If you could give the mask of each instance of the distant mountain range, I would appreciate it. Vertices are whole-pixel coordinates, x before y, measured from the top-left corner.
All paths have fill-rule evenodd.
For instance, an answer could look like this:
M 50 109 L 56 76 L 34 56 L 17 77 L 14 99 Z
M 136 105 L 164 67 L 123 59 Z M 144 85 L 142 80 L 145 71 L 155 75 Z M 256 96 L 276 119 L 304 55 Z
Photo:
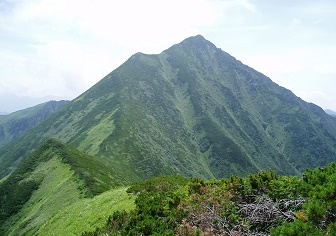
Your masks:
M 6 115 L 0 115 L 0 148 L 4 146 L 9 143 L 27 130 L 34 126 L 49 116 L 58 109 L 69 101 L 51 101 L 29 108 L 22 110 Z
M 59 199 L 69 199 L 60 193 L 75 194 L 74 200 L 91 196 L 95 196 L 110 188 L 159 175 L 179 174 L 189 177 L 202 177 L 206 179 L 227 177 L 233 174 L 243 176 L 272 168 L 276 173 L 293 175 L 301 173 L 307 168 L 325 165 L 336 160 L 336 120 L 316 105 L 303 101 L 290 91 L 276 84 L 264 75 L 245 65 L 199 35 L 187 39 L 155 56 L 137 53 L 91 88 L 75 99 L 54 109 L 49 116 L 23 132 L 20 125 L 14 125 L 11 137 L 0 150 L 0 178 L 6 177 L 0 183 L 0 187 L 13 185 L 12 191 L 2 195 L 3 204 L 7 204 L 13 192 L 22 192 L 24 196 L 17 195 L 18 202 L 10 201 L 16 208 L 3 212 L 2 219 L 5 231 L 10 230 L 19 234 L 22 226 L 34 222 L 27 229 L 36 230 L 50 220 L 55 211 L 46 216 L 40 222 L 36 215 L 25 216 L 26 221 L 21 221 L 22 225 L 16 225 L 19 215 L 36 194 L 41 194 L 40 200 L 35 199 L 33 205 L 42 200 L 49 202 L 47 191 L 47 183 L 52 182 L 51 187 L 69 180 L 61 178 L 63 173 L 77 183 L 69 182 L 69 186 L 59 188 Z M 9 119 L 13 122 L 20 120 L 18 115 Z M 51 171 L 59 168 L 60 172 L 50 175 Z M 24 122 L 35 121 L 39 118 L 30 118 Z M 8 120 L 5 127 L 12 123 Z
M 325 112 L 330 115 L 334 117 L 336 117 L 336 112 L 328 109 L 326 109 Z
M 64 98 L 60 98 L 55 96 L 51 96 L 37 97 L 39 98 L 25 96 L 9 95 L 0 95 L 0 101 L 7 101 L 5 102 L 0 103 L 0 115 L 5 115 L 21 110 L 41 104 L 49 101 L 53 101 L 64 100 Z M 69 100 L 71 99 L 67 99 L 65 100 Z

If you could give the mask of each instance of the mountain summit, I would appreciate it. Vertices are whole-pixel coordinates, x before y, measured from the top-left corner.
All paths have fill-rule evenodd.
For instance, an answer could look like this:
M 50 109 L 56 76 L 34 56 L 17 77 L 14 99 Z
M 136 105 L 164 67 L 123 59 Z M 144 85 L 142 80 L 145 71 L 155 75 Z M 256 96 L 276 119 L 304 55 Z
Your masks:
M 242 63 L 199 35 L 188 38 L 157 55 L 149 55 L 137 53 L 91 88 L 77 98 L 65 105 L 48 118 L 10 144 L 0 150 L 0 172 L 2 177 L 8 174 L 14 168 L 34 149 L 42 142 L 51 138 L 55 138 L 70 144 L 94 158 L 101 157 L 114 164 L 111 171 L 125 181 L 133 181 L 159 175 L 177 173 L 187 176 L 195 176 L 207 178 L 219 178 L 232 174 L 245 175 L 249 173 L 271 168 L 282 174 L 296 174 L 308 167 L 323 165 L 336 160 L 336 122 L 319 107 L 301 100 L 290 91 L 274 83 L 267 77 Z

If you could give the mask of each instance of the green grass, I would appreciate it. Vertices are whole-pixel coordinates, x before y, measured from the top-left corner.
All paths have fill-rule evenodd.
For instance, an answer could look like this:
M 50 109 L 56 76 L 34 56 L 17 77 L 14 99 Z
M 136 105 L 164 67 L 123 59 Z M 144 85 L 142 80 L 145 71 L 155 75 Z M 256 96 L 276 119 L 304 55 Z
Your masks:
M 18 235 L 22 234 L 33 235 L 38 230 L 57 213 L 71 205 L 83 203 L 83 206 L 87 206 L 92 205 L 92 212 L 97 208 L 95 200 L 87 197 L 93 197 L 122 184 L 127 184 L 128 182 L 114 174 L 112 164 L 103 158 L 93 158 L 79 151 L 75 148 L 69 145 L 54 139 L 51 139 L 42 145 L 30 156 L 9 176 L 5 179 L 1 180 L 0 187 L 1 192 L 0 205 L 1 212 L 0 233 L 7 235 Z M 128 209 L 132 204 L 132 198 L 126 198 L 125 190 L 121 189 L 112 193 L 103 195 L 97 199 L 102 208 L 96 213 L 100 216 L 94 219 L 104 219 L 104 214 L 111 213 L 107 208 Z M 92 228 L 98 220 L 91 221 L 88 219 Z M 79 209 L 84 207 L 74 206 L 74 209 Z M 97 216 L 96 214 L 88 213 L 90 215 Z M 85 212 L 89 212 L 88 208 Z M 81 216 L 85 213 L 81 212 Z M 74 216 L 70 219 L 75 219 Z
M 111 117 L 113 116 L 114 112 L 113 113 L 104 119 L 99 123 L 95 126 L 94 126 L 87 132 L 87 136 L 84 141 L 82 141 L 79 147 L 79 149 L 83 150 L 85 152 L 90 155 L 97 155 L 100 149 L 100 144 L 112 133 L 115 128 L 114 122 L 113 121 Z
M 41 162 L 30 175 L 25 178 L 22 182 L 43 178 L 38 190 L 34 191 L 31 197 L 18 214 L 10 218 L 4 225 L 6 229 L 6 235 L 19 235 L 23 234 L 30 235 L 38 234 L 43 235 L 50 235 L 56 233 L 56 235 L 78 235 L 85 229 L 94 230 L 96 227 L 101 226 L 106 222 L 108 216 L 116 209 L 122 209 L 127 210 L 133 208 L 134 197 L 128 195 L 126 192 L 127 187 L 120 188 L 111 190 L 93 198 L 84 198 L 86 190 L 84 180 L 79 179 L 70 165 L 64 163 L 59 156 L 56 155 L 46 162 Z
M 125 210 L 127 211 L 135 207 L 134 201 L 135 197 L 126 193 L 127 187 L 121 187 L 119 188 L 113 189 L 99 195 L 91 199 L 83 199 L 61 210 L 38 230 L 37 233 L 43 235 L 79 235 L 84 232 L 94 230 L 98 227 L 102 227 L 106 222 L 109 216 L 116 210 Z
M 35 171 L 22 181 L 27 181 L 31 179 L 44 178 L 38 189 L 33 193 L 31 197 L 18 214 L 10 218 L 5 224 L 8 228 L 7 233 L 8 235 L 33 234 L 39 229 L 41 225 L 51 218 L 56 212 L 65 207 L 76 202 L 85 195 L 78 189 L 83 188 L 84 183 L 76 178 L 69 165 L 63 163 L 60 157 L 55 156 L 48 161 L 40 163 L 35 170 Z

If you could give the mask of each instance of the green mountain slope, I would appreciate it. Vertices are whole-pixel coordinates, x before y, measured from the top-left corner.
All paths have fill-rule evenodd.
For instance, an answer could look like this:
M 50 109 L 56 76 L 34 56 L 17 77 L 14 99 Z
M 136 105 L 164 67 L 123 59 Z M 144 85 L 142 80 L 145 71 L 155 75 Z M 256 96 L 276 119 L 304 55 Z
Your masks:
M 0 148 L 4 146 L 13 140 L 24 132 L 37 124 L 49 116 L 58 109 L 69 101 L 51 101 L 29 108 L 22 110 L 6 115 L 0 115 Z
M 157 55 L 136 54 L 90 89 L 74 100 L 64 106 L 48 118 L 20 137 L 13 143 L 0 150 L 0 175 L 4 176 L 14 169 L 26 156 L 44 140 L 55 138 L 63 141 L 96 158 L 100 157 L 113 164 L 113 172 L 127 182 L 163 174 L 178 174 L 208 178 L 228 176 L 232 174 L 246 175 L 259 170 L 273 168 L 276 172 L 284 174 L 297 174 L 306 168 L 325 164 L 336 159 L 336 122 L 319 107 L 305 102 L 286 89 L 277 85 L 264 75 L 243 64 L 214 45 L 201 36 L 196 36 L 187 39 Z
M 7 178 L 0 183 L 0 235 L 19 235 L 28 233 L 31 234 L 36 232 L 57 214 L 74 204 L 78 207 L 78 211 L 85 209 L 84 205 L 88 206 L 93 204 L 88 198 L 106 191 L 121 183 L 116 183 L 116 176 L 111 173 L 111 167 L 105 165 L 104 161 L 97 159 L 92 159 L 74 148 L 70 146 L 55 140 L 50 140 L 39 148 L 30 156 Z M 80 214 L 86 219 L 76 219 L 82 222 L 88 222 L 87 228 L 96 225 L 97 222 L 104 223 L 96 219 L 114 211 L 106 205 L 105 205 L 96 208 L 102 210 L 94 214 L 84 217 L 84 213 Z M 117 200 L 122 200 L 126 195 L 125 190 L 121 189 L 119 194 L 115 193 L 106 194 L 98 199 L 95 203 L 104 201 L 110 205 Z M 130 198 L 130 203 L 125 202 L 125 208 L 132 206 L 132 201 Z M 73 221 L 77 212 L 73 209 Z M 58 220 L 63 218 L 58 216 Z M 47 224 L 44 228 L 48 229 Z M 78 205 L 83 204 L 83 207 Z

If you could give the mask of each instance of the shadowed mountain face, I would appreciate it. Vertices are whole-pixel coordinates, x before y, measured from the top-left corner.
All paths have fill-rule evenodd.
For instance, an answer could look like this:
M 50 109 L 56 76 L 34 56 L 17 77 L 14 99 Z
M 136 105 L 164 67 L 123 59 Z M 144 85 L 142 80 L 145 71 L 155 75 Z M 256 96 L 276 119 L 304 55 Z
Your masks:
M 243 64 L 208 41 L 201 36 L 196 36 L 187 39 L 157 55 L 136 54 L 90 89 L 74 100 L 70 102 L 31 130 L 20 137 L 13 143 L 0 150 L 0 176 L 5 176 L 23 160 L 30 151 L 49 138 L 56 138 L 72 145 L 94 158 L 100 156 L 113 163 L 113 171 L 126 180 L 132 181 L 158 175 L 178 173 L 188 176 L 198 176 L 207 178 L 228 176 L 232 174 L 245 175 L 259 170 L 272 168 L 283 174 L 295 174 L 307 168 L 325 164 L 336 159 L 336 122 L 319 107 L 305 102 L 286 89 L 279 86 L 262 74 Z

